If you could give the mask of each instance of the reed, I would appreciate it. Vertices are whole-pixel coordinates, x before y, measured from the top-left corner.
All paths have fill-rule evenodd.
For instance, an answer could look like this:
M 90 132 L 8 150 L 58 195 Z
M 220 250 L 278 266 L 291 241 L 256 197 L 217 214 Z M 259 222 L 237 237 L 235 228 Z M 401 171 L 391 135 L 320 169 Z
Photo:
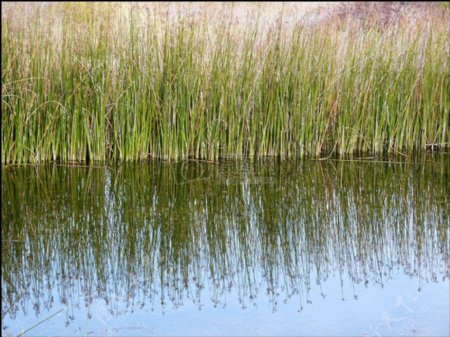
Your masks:
M 212 23 L 205 18 L 195 19 L 181 15 L 175 18 L 160 16 L 131 7 L 117 8 L 110 4 L 66 4 L 51 5 L 45 10 L 27 14 L 24 6 L 5 6 L 2 13 L 2 164 L 53 161 L 128 160 L 155 158 L 167 160 L 204 159 L 273 156 L 292 158 L 365 153 L 407 153 L 444 148 L 450 145 L 450 53 L 449 9 L 441 8 L 439 15 L 428 15 L 427 19 L 401 20 L 383 25 L 338 20 L 317 24 L 286 24 L 281 20 L 269 25 L 255 23 L 244 28 L 224 20 Z

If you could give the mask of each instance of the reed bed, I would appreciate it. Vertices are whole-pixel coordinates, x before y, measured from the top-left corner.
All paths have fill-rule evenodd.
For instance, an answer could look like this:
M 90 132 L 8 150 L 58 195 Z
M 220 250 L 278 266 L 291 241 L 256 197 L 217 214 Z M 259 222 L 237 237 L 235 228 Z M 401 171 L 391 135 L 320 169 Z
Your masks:
M 435 150 L 450 146 L 450 45 L 449 8 L 431 9 L 421 17 L 412 19 L 404 18 L 380 25 L 377 20 L 361 21 L 336 18 L 316 23 L 302 21 L 286 24 L 281 18 L 271 24 L 255 21 L 245 26 L 233 24 L 226 14 L 223 19 L 212 22 L 205 16 L 198 18 L 180 15 L 170 18 L 136 6 L 87 3 L 82 4 L 60 3 L 26 14 L 25 7 L 3 6 L 2 15 L 2 164 L 50 161 L 133 160 L 151 158 L 169 160 L 230 158 L 272 156 L 291 158 L 352 154 L 412 153 L 428 149 Z

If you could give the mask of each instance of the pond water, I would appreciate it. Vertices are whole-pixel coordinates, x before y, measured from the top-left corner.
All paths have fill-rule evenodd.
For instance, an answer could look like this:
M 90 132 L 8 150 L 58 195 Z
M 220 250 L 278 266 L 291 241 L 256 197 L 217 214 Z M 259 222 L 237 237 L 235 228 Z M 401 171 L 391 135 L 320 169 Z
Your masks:
M 290 335 L 449 335 L 450 155 L 440 155 L 409 159 L 333 161 L 244 161 L 119 164 L 93 164 L 88 167 L 51 164 L 2 169 L 2 335 L 15 335 L 26 331 L 26 336 L 61 335 Z

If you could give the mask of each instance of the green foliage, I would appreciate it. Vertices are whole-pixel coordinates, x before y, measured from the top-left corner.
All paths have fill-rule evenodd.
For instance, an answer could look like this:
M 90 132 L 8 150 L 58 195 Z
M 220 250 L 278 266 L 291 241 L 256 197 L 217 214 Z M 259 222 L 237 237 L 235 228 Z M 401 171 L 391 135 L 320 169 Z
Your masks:
M 79 10 L 63 7 L 61 20 L 47 24 L 39 17 L 18 29 L 10 17 L 2 16 L 2 163 L 21 163 L 53 160 L 72 161 L 119 159 L 134 160 L 149 158 L 176 160 L 191 158 L 214 160 L 221 158 L 276 156 L 283 158 L 337 154 L 403 152 L 441 148 L 450 144 L 450 82 L 448 49 L 448 29 L 445 24 L 411 27 L 394 27 L 366 29 L 348 26 L 338 29 L 323 27 L 273 27 L 264 34 L 255 26 L 244 31 L 229 26 L 179 19 L 174 25 L 162 24 L 153 19 L 142 20 L 132 10 L 127 16 L 115 17 L 110 7 L 97 8 L 87 4 Z

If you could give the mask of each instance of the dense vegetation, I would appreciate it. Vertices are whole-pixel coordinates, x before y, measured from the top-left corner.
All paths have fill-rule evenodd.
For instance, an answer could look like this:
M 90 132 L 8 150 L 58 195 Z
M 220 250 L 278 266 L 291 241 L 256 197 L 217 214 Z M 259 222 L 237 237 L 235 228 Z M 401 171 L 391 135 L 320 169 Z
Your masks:
M 180 16 L 177 20 L 165 20 L 131 8 L 119 11 L 109 4 L 66 4 L 52 6 L 26 20 L 13 10 L 2 12 L 2 164 L 34 162 L 51 160 L 68 161 L 157 158 L 175 160 L 192 158 L 213 160 L 221 158 L 276 156 L 283 158 L 362 153 L 410 153 L 421 150 L 442 148 L 450 144 L 450 116 L 449 9 L 441 9 L 441 15 L 427 15 L 427 19 L 414 18 L 381 24 L 377 21 L 365 22 L 335 19 L 319 24 L 295 24 L 288 26 L 280 22 L 269 27 L 255 24 L 244 29 L 224 22 L 210 22 L 206 19 L 196 20 Z

